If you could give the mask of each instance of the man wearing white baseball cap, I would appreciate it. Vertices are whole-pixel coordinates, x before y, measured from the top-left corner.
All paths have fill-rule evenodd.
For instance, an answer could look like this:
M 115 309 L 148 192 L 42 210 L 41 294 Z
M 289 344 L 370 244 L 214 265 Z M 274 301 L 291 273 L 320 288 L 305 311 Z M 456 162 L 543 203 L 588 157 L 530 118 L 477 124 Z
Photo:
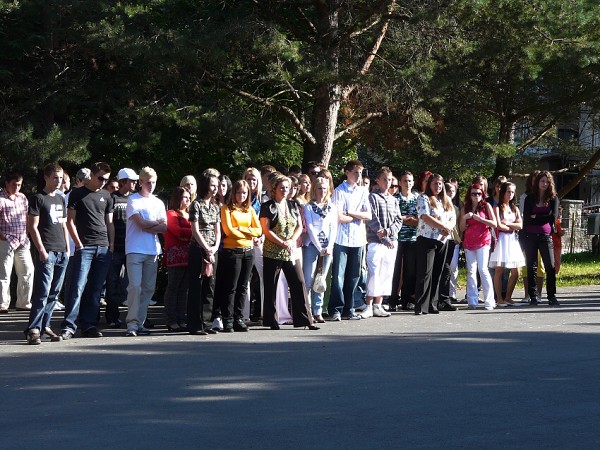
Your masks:
M 128 279 L 126 269 L 126 263 L 125 242 L 127 218 L 126 211 L 129 195 L 135 191 L 139 177 L 133 169 L 127 168 L 123 168 L 119 170 L 117 177 L 120 188 L 111 194 L 114 202 L 114 207 L 113 220 L 115 231 L 115 241 L 111 264 L 108 274 L 106 286 L 106 321 L 110 328 L 121 328 L 121 323 L 119 309 L 119 305 L 126 301 L 127 295 L 127 291 Z

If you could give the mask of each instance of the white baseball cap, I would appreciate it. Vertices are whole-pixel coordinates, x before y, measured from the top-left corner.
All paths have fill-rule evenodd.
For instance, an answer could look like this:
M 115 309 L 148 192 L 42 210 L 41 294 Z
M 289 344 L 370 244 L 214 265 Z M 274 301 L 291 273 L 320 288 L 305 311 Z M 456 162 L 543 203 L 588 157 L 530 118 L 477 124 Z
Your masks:
M 135 171 L 129 168 L 124 168 L 118 171 L 118 180 L 128 179 L 136 181 L 140 178 L 139 177 L 135 172 Z

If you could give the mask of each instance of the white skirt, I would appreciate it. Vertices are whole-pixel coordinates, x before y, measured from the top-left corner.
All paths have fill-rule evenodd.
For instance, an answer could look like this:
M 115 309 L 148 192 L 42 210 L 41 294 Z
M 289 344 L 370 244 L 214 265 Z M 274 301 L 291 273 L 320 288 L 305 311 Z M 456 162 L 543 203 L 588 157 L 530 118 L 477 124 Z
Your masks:
M 526 266 L 524 255 L 519 243 L 517 233 L 510 233 L 498 232 L 499 236 L 496 242 L 496 246 L 489 259 L 489 267 L 492 268 L 501 267 L 510 269 Z

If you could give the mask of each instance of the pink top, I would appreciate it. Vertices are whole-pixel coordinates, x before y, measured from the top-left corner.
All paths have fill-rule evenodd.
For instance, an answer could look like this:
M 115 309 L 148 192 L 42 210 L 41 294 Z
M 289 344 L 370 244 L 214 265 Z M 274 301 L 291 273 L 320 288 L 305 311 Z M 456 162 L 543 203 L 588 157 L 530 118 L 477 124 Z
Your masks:
M 490 246 L 491 242 L 491 238 L 490 227 L 485 224 L 471 218 L 466 220 L 467 226 L 464 233 L 463 246 L 466 250 L 476 250 L 486 246 Z M 485 212 L 485 209 L 473 214 L 479 215 L 482 219 L 487 219 Z

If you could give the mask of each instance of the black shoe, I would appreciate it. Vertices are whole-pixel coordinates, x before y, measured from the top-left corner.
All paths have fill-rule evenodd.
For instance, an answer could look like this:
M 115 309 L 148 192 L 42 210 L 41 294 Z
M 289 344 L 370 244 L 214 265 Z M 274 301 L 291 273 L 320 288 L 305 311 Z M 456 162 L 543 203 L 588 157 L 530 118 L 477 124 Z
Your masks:
M 62 330 L 61 335 L 62 340 L 66 340 L 71 339 L 74 335 L 74 334 L 71 330 L 65 329 L 67 330 Z
M 437 309 L 429 309 L 429 314 L 439 314 L 439 310 Z
M 270 328 L 272 330 L 280 330 L 280 326 L 277 324 L 273 325 L 271 325 Z
M 89 338 L 98 338 L 103 337 L 103 335 L 97 328 L 93 327 L 82 332 L 82 337 Z
M 536 299 L 530 299 L 529 306 L 538 306 L 538 300 Z
M 150 329 L 154 328 L 155 324 L 150 319 L 146 319 L 143 325 L 146 328 Z
M 444 303 L 441 307 L 438 307 L 438 310 L 443 311 L 455 311 L 458 309 L 455 307 L 448 303 Z
M 553 298 L 548 298 L 548 302 L 549 306 L 556 307 L 561 305 L 555 297 Z
M 120 329 L 122 325 L 122 322 L 119 320 L 115 320 L 117 321 L 113 321 L 108 324 L 108 328 L 113 329 Z
M 239 320 L 235 320 L 233 324 L 233 330 L 237 332 L 248 332 L 248 328 L 247 326 L 242 319 L 237 319 Z
M 320 327 L 313 325 L 308 325 L 308 326 L 304 328 L 310 330 L 319 330 L 320 328 Z
M 62 341 L 62 337 L 61 336 L 56 334 L 50 327 L 45 327 L 43 331 L 44 335 L 48 336 L 51 342 L 58 342 Z

